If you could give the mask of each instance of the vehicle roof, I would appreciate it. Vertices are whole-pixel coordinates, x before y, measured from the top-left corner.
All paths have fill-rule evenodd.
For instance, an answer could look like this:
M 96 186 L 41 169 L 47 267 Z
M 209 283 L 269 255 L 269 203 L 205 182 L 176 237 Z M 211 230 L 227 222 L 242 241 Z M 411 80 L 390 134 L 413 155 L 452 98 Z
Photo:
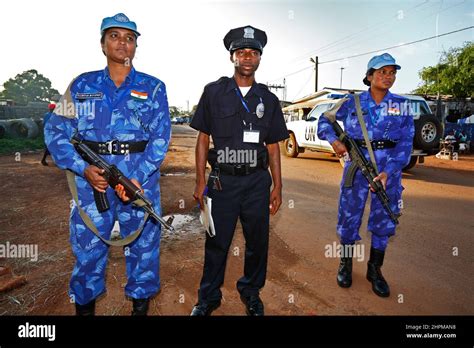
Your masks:
M 314 108 L 317 104 L 329 103 L 333 101 L 333 98 L 328 98 L 328 96 L 333 95 L 344 95 L 353 92 L 363 92 L 360 90 L 342 89 L 325 87 L 322 91 L 317 92 L 305 97 L 296 100 L 290 105 L 282 109 L 284 113 L 290 111 L 297 109 L 306 108 Z M 408 99 L 416 101 L 426 101 L 422 96 L 409 94 L 400 94 Z

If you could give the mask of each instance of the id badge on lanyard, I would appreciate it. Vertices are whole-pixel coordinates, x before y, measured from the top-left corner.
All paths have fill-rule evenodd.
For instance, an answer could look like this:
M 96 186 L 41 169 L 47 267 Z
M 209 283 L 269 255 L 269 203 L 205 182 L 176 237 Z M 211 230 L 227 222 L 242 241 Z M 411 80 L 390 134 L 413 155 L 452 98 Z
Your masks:
M 252 130 L 252 124 L 250 124 L 250 129 L 244 129 L 243 136 L 243 142 L 246 143 L 254 143 L 258 144 L 259 143 L 260 131 L 258 130 Z
M 253 130 L 252 127 L 252 123 L 249 124 L 250 128 L 251 129 L 244 129 L 243 134 L 243 142 L 246 143 L 253 143 L 258 144 L 260 141 L 260 131 L 258 130 Z M 257 107 L 257 117 L 261 118 L 262 116 L 263 118 L 263 102 L 261 98 L 260 99 L 260 103 Z M 250 111 L 245 101 L 242 96 L 239 92 L 237 88 L 235 90 L 237 95 L 238 95 L 242 103 L 242 104 L 248 113 L 250 113 Z M 242 119 L 242 121 L 245 128 L 247 125 L 244 119 Z

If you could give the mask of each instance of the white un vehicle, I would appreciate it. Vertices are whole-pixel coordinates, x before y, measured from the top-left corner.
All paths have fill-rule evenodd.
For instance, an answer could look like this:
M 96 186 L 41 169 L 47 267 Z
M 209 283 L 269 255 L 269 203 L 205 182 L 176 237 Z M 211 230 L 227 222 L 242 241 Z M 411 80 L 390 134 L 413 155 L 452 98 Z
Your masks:
M 335 154 L 329 142 L 318 139 L 317 133 L 318 121 L 322 114 L 333 106 L 336 101 L 352 91 L 347 90 L 333 89 L 328 88 L 307 97 L 303 98 L 288 106 L 283 109 L 290 137 L 285 142 L 284 146 L 286 155 L 290 157 L 296 157 L 307 150 Z M 442 124 L 438 119 L 431 111 L 425 99 L 419 96 L 411 95 L 402 95 L 408 99 L 411 105 L 411 109 L 414 114 L 415 132 L 411 161 L 403 170 L 407 170 L 415 166 L 417 162 L 424 163 L 424 156 L 433 155 L 438 152 L 440 139 L 443 133 Z

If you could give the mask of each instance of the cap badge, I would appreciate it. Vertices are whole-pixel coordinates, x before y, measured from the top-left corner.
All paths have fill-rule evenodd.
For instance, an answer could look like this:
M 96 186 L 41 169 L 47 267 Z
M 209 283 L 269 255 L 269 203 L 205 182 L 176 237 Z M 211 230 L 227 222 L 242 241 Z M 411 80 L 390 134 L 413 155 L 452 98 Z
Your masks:
M 250 27 L 246 27 L 245 29 L 244 27 L 244 38 L 254 39 L 254 29 Z
M 129 21 L 128 17 L 123 14 L 118 14 L 114 16 L 114 19 L 118 22 L 123 22 L 121 23 L 129 22 Z

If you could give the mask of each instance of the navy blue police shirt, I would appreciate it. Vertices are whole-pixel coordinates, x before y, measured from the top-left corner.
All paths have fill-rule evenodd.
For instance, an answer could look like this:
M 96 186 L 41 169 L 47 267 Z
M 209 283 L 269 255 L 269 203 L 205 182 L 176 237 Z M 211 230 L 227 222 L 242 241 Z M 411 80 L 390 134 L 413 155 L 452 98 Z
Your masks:
M 205 87 L 190 126 L 195 129 L 211 136 L 216 150 L 225 150 L 226 147 L 233 150 L 263 150 L 266 145 L 276 143 L 289 137 L 285 122 L 278 98 L 265 85 L 254 82 L 247 94 L 243 97 L 234 79 L 227 77 L 223 77 L 218 80 L 209 84 Z M 259 130 L 259 143 L 243 142 L 244 130 Z M 262 118 L 257 117 L 257 107 L 261 102 L 265 106 Z

